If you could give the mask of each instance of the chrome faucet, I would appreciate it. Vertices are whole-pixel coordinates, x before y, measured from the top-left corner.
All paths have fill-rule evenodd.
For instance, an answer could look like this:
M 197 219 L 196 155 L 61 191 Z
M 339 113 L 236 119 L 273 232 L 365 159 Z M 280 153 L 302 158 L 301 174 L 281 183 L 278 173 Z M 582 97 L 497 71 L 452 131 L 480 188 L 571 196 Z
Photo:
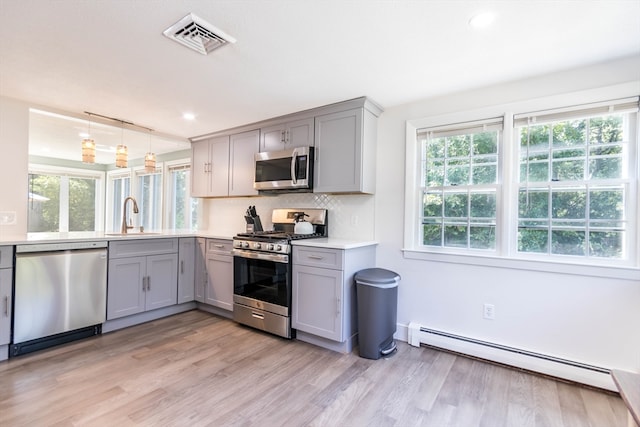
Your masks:
M 129 196 L 125 198 L 123 205 L 123 214 L 122 219 L 121 232 L 122 234 L 126 234 L 128 230 L 129 229 L 133 228 L 133 225 L 127 225 L 126 217 L 127 215 L 127 203 L 130 199 L 133 203 L 133 213 L 137 214 L 139 211 L 137 203 L 134 197 L 130 196 Z

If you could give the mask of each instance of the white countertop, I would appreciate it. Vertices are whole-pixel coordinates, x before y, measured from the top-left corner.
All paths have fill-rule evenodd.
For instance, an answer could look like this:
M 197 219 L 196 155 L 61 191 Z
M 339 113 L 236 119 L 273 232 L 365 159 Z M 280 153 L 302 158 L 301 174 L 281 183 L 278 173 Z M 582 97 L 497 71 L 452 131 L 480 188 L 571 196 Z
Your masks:
M 231 240 L 234 234 L 228 235 L 211 234 L 205 231 L 175 230 L 154 231 L 136 232 L 131 232 L 125 235 L 117 233 L 93 232 L 38 233 L 14 236 L 6 236 L 0 235 L 0 245 L 16 245 L 34 243 L 55 243 L 89 241 L 111 241 L 129 239 L 147 239 L 177 237 L 199 237 Z M 293 245 L 315 247 L 338 249 L 351 249 L 379 244 L 375 241 L 347 239 L 331 238 L 317 238 L 291 241 Z
M 326 248 L 337 249 L 351 249 L 375 245 L 379 243 L 375 241 L 365 241 L 349 239 L 343 239 L 328 237 L 330 238 L 317 238 L 301 240 L 294 240 L 290 243 L 295 246 L 302 246 Z

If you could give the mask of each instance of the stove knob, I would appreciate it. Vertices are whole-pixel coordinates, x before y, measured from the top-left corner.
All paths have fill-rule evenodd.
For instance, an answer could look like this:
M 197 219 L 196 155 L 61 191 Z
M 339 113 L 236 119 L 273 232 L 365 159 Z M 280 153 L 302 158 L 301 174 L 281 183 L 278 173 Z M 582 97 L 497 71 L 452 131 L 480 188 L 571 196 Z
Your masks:
M 274 249 L 274 244 L 269 244 L 267 248 L 269 251 L 273 251 Z
M 249 247 L 249 243 L 247 242 L 243 242 L 241 243 L 242 247 L 243 248 L 247 248 Z
M 282 249 L 282 247 L 279 243 L 276 247 L 276 251 L 281 251 Z
M 254 246 L 255 249 L 261 249 L 261 243 L 255 243 Z

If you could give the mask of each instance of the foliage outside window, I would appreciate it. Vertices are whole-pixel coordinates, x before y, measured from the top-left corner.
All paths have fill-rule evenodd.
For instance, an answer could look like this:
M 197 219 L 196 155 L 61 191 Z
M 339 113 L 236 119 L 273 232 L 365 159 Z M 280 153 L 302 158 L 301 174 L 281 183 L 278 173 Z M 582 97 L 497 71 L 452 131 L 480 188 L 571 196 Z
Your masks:
M 430 247 L 475 249 L 495 251 L 496 247 L 496 233 L 499 157 L 500 136 L 502 125 L 501 119 L 493 119 L 482 122 L 468 123 L 437 128 L 424 129 L 418 130 L 418 140 L 421 145 L 422 159 L 422 206 L 421 219 L 422 229 L 421 244 Z
M 162 229 L 162 172 L 156 172 L 154 173 L 139 173 L 137 176 L 137 186 L 136 197 L 139 209 L 137 221 L 137 226 L 142 226 L 147 230 L 153 230 Z
M 103 206 L 100 199 L 102 182 L 102 174 L 92 174 L 82 170 L 66 169 L 46 167 L 33 167 L 29 177 L 29 202 L 27 231 L 31 233 L 36 232 L 70 232 L 97 231 L 102 217 L 99 213 Z
M 109 211 L 107 230 L 116 231 L 120 231 L 122 220 L 122 213 L 124 200 L 131 195 L 131 183 L 130 172 L 121 173 L 121 172 L 109 174 L 108 185 L 108 200 L 107 204 Z M 128 206 L 127 218 L 132 218 L 132 205 L 130 202 Z
M 551 255 L 566 255 L 620 259 L 627 257 L 625 248 L 629 231 L 629 148 L 635 114 L 623 113 L 587 115 L 583 112 L 578 111 L 573 113 L 553 114 L 534 118 L 530 116 L 516 121 L 520 149 L 519 174 L 517 251 L 523 253 L 535 253 Z

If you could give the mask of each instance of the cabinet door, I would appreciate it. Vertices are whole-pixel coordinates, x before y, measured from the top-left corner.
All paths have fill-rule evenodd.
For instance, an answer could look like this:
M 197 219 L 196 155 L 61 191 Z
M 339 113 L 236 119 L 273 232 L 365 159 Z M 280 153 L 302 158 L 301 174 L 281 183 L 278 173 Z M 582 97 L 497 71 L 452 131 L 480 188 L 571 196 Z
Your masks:
M 195 283 L 195 255 L 196 238 L 181 238 L 179 239 L 178 272 L 178 294 L 177 303 L 183 303 L 193 301 L 195 297 L 194 291 Z
M 155 255 L 147 257 L 146 273 L 147 277 L 146 282 L 146 302 L 145 309 L 150 310 L 177 304 L 177 254 L 164 254 L 162 255 Z
M 283 150 L 285 147 L 285 123 L 274 125 L 266 127 L 260 129 L 260 145 L 259 150 L 260 152 L 275 151 Z
M 0 269 L 0 345 L 5 345 L 10 342 L 11 332 L 12 306 L 12 269 Z
M 257 195 L 258 191 L 253 188 L 255 173 L 255 162 L 254 157 L 259 148 L 259 129 L 230 136 L 230 157 L 229 196 L 242 196 Z
M 334 270 L 298 265 L 293 265 L 292 309 L 292 328 L 300 330 L 318 336 L 341 342 L 345 340 L 343 329 L 343 272 L 339 270 Z
M 195 300 L 199 302 L 205 302 L 205 293 L 208 286 L 208 276 L 206 270 L 206 240 L 203 238 L 198 238 L 195 253 L 195 287 L 194 291 L 195 295 Z
M 342 112 L 315 117 L 315 155 L 314 192 L 361 192 L 362 174 L 362 129 L 363 109 L 355 109 Z
M 221 137 L 217 137 L 210 140 L 210 178 L 211 182 L 209 196 L 227 196 L 229 192 L 229 136 L 223 136 Z
M 285 132 L 285 140 L 288 148 L 310 146 L 314 146 L 314 118 L 310 118 L 306 119 L 300 120 L 294 122 L 288 123 Z
M 211 189 L 210 157 L 209 146 L 209 140 L 203 140 L 191 143 L 191 170 L 191 197 L 204 197 L 208 196 Z
M 144 278 L 146 274 L 146 257 L 132 257 L 126 258 L 111 259 L 109 262 L 107 293 L 107 319 L 113 319 L 143 312 L 145 308 L 145 293 L 143 289 Z
M 206 265 L 208 277 L 208 286 L 206 292 L 206 296 L 205 303 L 227 310 L 233 311 L 233 257 L 228 255 L 208 254 Z

